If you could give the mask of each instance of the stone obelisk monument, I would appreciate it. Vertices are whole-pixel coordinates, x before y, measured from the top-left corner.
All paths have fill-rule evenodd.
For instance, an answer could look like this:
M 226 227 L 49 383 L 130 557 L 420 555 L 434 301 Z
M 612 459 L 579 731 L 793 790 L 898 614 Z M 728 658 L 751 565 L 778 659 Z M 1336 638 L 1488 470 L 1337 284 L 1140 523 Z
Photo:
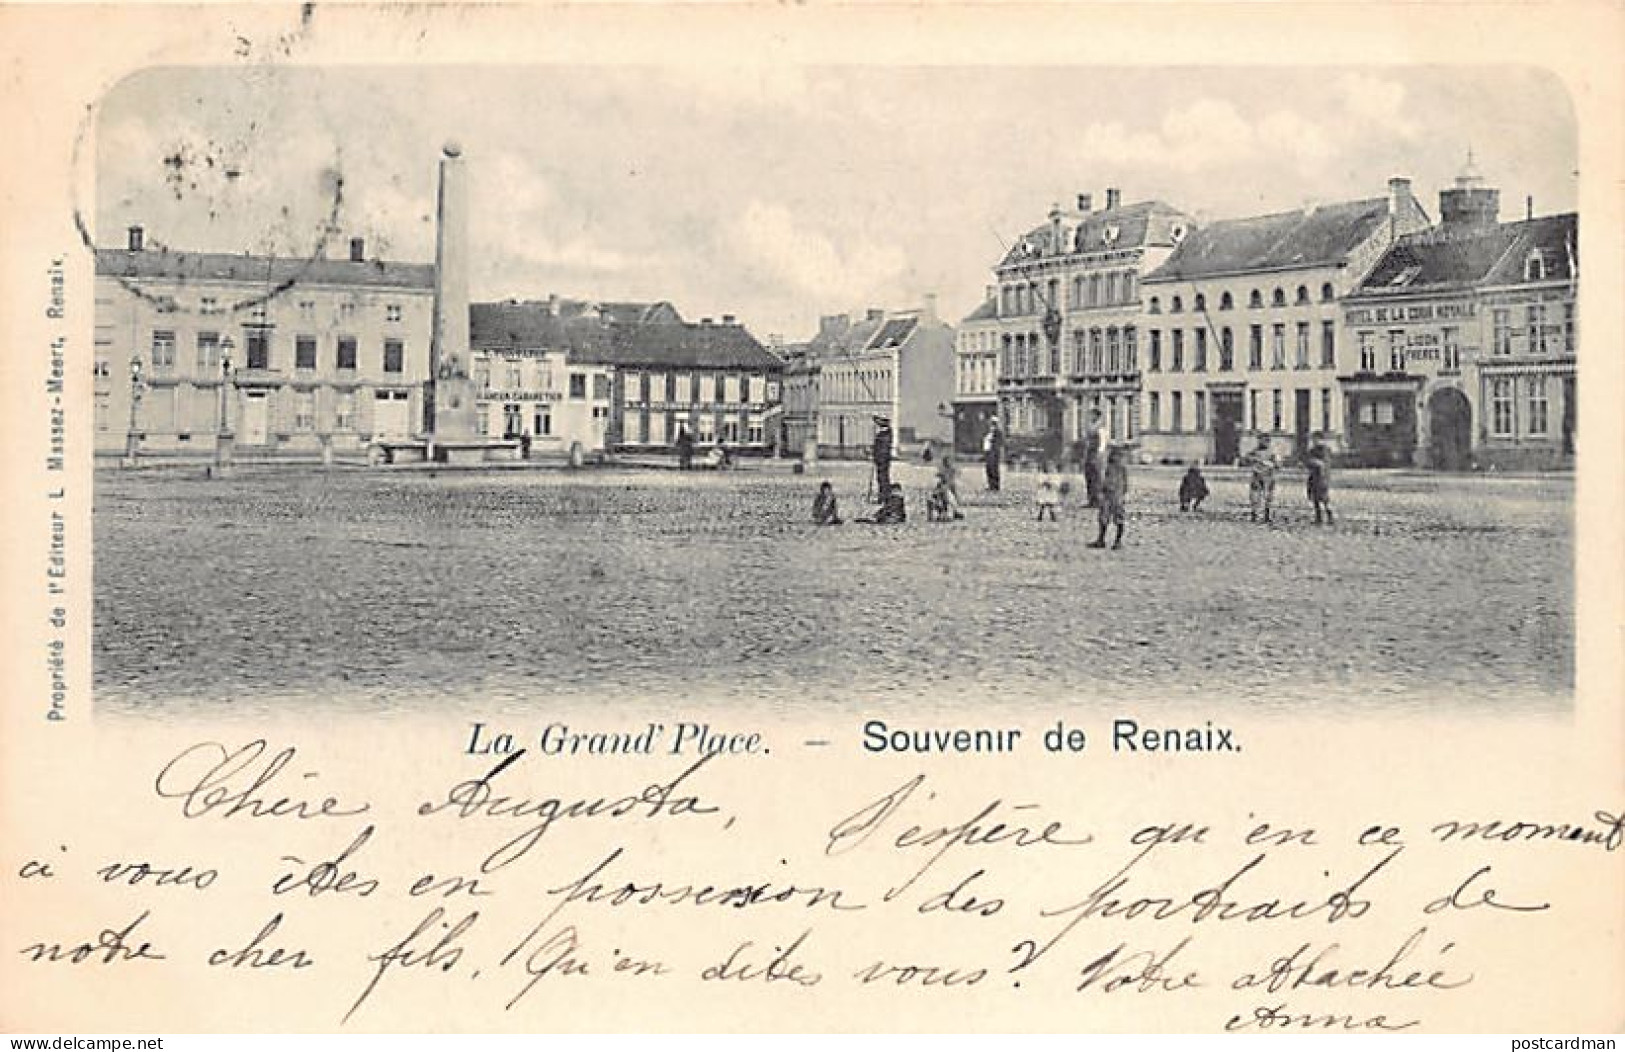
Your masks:
M 476 400 L 477 392 L 470 376 L 470 347 L 468 281 L 469 257 L 468 204 L 465 163 L 457 143 L 447 142 L 439 166 L 436 261 L 433 328 L 429 362 L 430 371 L 424 407 L 424 427 L 428 459 L 450 463 L 483 460 L 488 443 L 477 433 Z

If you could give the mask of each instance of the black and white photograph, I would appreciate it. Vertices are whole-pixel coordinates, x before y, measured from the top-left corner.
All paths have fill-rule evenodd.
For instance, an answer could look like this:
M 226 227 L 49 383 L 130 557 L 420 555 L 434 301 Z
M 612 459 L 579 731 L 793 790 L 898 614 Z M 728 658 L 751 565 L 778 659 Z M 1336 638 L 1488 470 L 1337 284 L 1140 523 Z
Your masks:
M 510 710 L 615 694 L 804 707 L 1169 700 L 1258 712 L 1568 712 L 1575 688 L 1575 467 L 1587 454 L 1579 421 L 1578 131 L 1569 92 L 1551 72 L 1523 66 L 853 66 L 779 65 L 314 66 L 291 64 L 149 67 L 120 80 L 96 107 L 88 238 L 94 249 L 94 693 L 102 712 L 427 711 L 455 696 Z

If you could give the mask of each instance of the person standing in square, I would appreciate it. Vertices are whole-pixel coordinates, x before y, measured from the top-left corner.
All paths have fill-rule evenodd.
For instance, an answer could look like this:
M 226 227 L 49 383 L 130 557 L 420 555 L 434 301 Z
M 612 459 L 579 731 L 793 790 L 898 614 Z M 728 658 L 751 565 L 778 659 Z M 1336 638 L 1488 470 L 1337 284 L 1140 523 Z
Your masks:
M 1307 496 L 1313 507 L 1316 523 L 1330 523 L 1334 521 L 1330 501 L 1330 453 L 1321 435 L 1317 433 L 1305 457 L 1305 464 L 1308 470 L 1307 485 Z
M 1250 520 L 1256 522 L 1260 520 L 1270 523 L 1277 474 L 1280 466 L 1279 458 L 1270 447 L 1270 437 L 1266 434 L 1260 434 L 1256 448 L 1244 458 L 1250 469 L 1249 496 Z
M 1096 540 L 1090 543 L 1088 547 L 1102 549 L 1106 547 L 1106 535 L 1108 526 L 1116 527 L 1112 546 L 1114 550 L 1121 548 L 1126 522 L 1126 496 L 1128 485 L 1126 461 L 1121 447 L 1114 446 L 1108 451 L 1105 467 L 1101 474 L 1100 497 L 1098 511 L 1099 533 Z
M 1082 440 L 1083 470 L 1086 492 L 1086 507 L 1095 508 L 1100 505 L 1102 485 L 1101 455 L 1103 442 L 1103 434 L 1101 424 L 1101 414 L 1099 409 L 1090 409 Z

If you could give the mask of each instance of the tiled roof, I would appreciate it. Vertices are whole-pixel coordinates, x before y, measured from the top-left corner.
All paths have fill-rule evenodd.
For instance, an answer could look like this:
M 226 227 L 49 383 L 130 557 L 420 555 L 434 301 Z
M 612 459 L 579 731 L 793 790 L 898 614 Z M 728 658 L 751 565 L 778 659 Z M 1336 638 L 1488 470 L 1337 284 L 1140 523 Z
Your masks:
M 287 258 L 258 255 L 150 250 L 96 249 L 96 274 L 103 276 L 142 279 L 168 279 L 180 281 L 218 281 L 250 283 L 270 289 L 290 287 L 299 283 L 347 286 L 433 288 L 435 269 L 433 265 L 373 260 L 358 262 L 318 258 Z
M 900 345 L 907 341 L 918 325 L 918 317 L 903 317 L 886 320 L 867 344 L 867 349 L 883 349 Z
M 1173 245 L 1173 227 L 1180 223 L 1191 224 L 1182 213 L 1160 200 L 1151 200 L 1085 214 L 1068 213 L 1063 217 L 1064 244 L 1059 248 L 1062 253 L 1098 251 L 1133 248 L 1148 245 Z M 1047 222 L 1030 231 L 1016 242 L 1005 255 L 1000 266 L 1057 254 L 1052 242 L 1052 226 Z M 1106 236 L 1109 228 L 1113 236 L 1109 244 Z
M 632 322 L 602 321 L 590 316 L 564 317 L 552 315 L 546 303 L 528 302 L 476 303 L 470 306 L 471 345 L 482 350 L 555 349 L 566 351 L 577 361 L 616 365 L 777 369 L 784 363 L 759 343 L 744 327 L 736 324 L 701 324 L 681 322 Z
M 1335 265 L 1389 219 L 1389 200 L 1381 197 L 1330 204 L 1289 212 L 1219 221 L 1191 231 L 1163 265 L 1144 279 L 1148 282 L 1183 280 L 1226 274 Z
M 1355 294 L 1361 296 L 1401 295 L 1423 289 L 1438 290 L 1476 286 L 1518 284 L 1530 279 L 1526 270 L 1532 251 L 1542 253 L 1544 280 L 1570 280 L 1573 276 L 1573 253 L 1578 251 L 1576 212 L 1496 225 L 1486 230 L 1454 232 L 1442 228 L 1402 238 L 1380 260 Z

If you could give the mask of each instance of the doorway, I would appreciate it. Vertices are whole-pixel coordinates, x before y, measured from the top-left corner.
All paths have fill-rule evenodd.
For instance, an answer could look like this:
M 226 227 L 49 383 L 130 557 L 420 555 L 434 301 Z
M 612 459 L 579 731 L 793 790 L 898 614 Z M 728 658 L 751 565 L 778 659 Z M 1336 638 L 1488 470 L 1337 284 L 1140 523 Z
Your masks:
M 1212 391 L 1211 396 L 1214 441 L 1213 462 L 1217 464 L 1233 464 L 1240 456 L 1241 433 L 1243 429 L 1243 399 L 1240 391 Z
M 267 444 L 269 433 L 269 399 L 266 391 L 250 391 L 245 393 L 244 399 L 241 443 L 246 446 L 263 446 Z
M 1428 400 L 1431 464 L 1436 470 L 1463 471 L 1469 469 L 1471 462 L 1471 408 L 1465 394 L 1453 388 L 1440 388 Z

